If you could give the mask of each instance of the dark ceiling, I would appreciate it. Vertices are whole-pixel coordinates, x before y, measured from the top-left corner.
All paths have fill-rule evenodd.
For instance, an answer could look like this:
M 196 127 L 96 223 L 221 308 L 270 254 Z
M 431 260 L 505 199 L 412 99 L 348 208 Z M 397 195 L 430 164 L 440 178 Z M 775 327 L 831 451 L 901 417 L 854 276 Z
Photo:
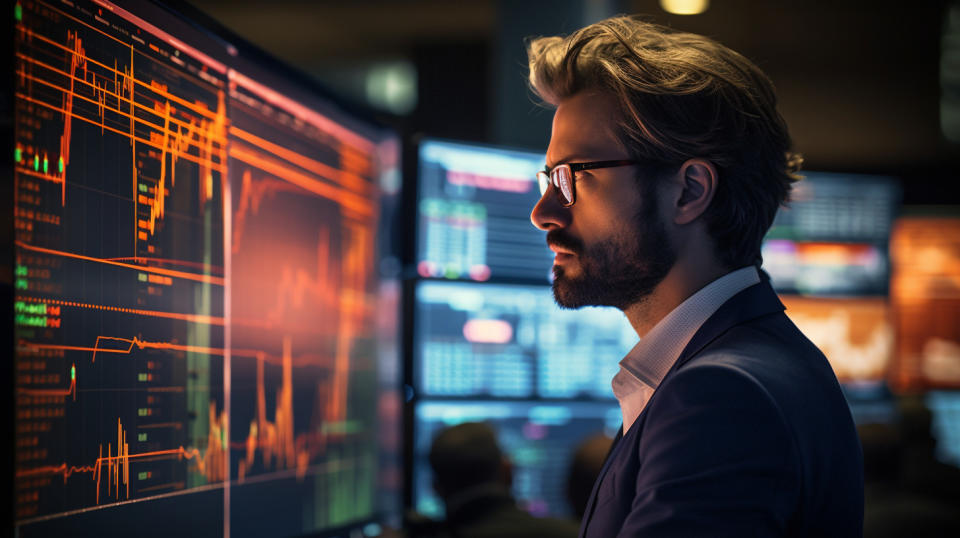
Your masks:
M 523 36 L 566 32 L 600 17 L 621 12 L 641 13 L 668 26 L 713 37 L 757 62 L 774 80 L 797 147 L 807 156 L 808 168 L 895 173 L 915 181 L 906 202 L 960 201 L 946 191 L 960 179 L 956 170 L 960 145 L 947 141 L 940 131 L 940 51 L 951 2 L 943 0 L 905 2 L 849 0 L 831 2 L 791 0 L 772 1 L 714 0 L 704 14 L 692 16 L 669 15 L 661 9 L 658 0 L 514 0 L 440 1 L 436 0 L 280 1 L 242 4 L 221 0 L 195 0 L 193 4 L 241 36 L 341 92 L 351 93 L 344 74 L 376 61 L 407 60 L 417 67 L 420 84 L 418 109 L 408 117 L 393 119 L 407 130 L 493 142 L 537 146 L 546 142 L 549 113 L 531 111 L 522 78 Z

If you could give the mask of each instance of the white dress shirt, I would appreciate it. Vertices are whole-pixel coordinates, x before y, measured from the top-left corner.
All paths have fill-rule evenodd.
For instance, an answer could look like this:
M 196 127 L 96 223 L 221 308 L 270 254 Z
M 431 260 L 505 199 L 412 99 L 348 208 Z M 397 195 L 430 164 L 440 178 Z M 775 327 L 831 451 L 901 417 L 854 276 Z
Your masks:
M 755 266 L 748 266 L 734 271 L 712 282 L 692 295 L 657 323 L 632 349 L 620 362 L 620 369 L 611 382 L 613 391 L 620 405 L 623 417 L 623 429 L 624 435 L 640 414 L 654 392 L 694 335 L 708 318 L 728 300 L 741 291 L 761 281 Z

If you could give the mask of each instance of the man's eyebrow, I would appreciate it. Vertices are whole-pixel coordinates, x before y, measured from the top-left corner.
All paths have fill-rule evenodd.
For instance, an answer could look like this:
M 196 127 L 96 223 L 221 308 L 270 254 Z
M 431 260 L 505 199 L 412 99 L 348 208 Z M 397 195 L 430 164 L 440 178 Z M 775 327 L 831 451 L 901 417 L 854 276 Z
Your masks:
M 560 164 L 568 164 L 574 162 L 579 162 L 584 160 L 583 156 L 579 153 L 568 155 L 564 159 L 559 159 L 551 166 L 548 160 L 545 165 L 546 170 L 544 171 L 548 171 L 553 168 L 554 168 Z

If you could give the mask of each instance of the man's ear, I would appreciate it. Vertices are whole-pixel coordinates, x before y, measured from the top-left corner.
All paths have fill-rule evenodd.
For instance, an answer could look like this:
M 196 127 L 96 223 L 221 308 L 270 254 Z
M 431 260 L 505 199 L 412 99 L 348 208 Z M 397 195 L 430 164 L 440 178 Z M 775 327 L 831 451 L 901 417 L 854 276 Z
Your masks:
M 691 223 L 703 214 L 709 206 L 715 194 L 718 184 L 718 174 L 714 165 L 708 161 L 697 157 L 684 162 L 679 171 L 677 177 L 681 184 L 681 191 L 674 210 L 674 222 L 679 225 L 683 225 Z

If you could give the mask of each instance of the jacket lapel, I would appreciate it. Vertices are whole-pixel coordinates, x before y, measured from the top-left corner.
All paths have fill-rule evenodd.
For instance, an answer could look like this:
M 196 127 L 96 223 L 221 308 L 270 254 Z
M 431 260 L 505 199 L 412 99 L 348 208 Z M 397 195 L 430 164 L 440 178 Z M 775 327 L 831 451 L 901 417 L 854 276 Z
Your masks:
M 670 370 L 664 378 L 664 381 L 680 366 L 692 358 L 711 342 L 731 328 L 738 325 L 765 315 L 786 310 L 767 279 L 762 281 L 741 291 L 721 306 L 701 327 L 694 335 Z M 608 454 L 605 462 L 591 492 L 580 531 L 580 538 L 584 537 L 594 510 L 599 487 L 621 447 L 622 439 L 625 435 L 621 426 Z M 646 411 L 646 406 L 631 426 L 631 432 L 638 428 Z

